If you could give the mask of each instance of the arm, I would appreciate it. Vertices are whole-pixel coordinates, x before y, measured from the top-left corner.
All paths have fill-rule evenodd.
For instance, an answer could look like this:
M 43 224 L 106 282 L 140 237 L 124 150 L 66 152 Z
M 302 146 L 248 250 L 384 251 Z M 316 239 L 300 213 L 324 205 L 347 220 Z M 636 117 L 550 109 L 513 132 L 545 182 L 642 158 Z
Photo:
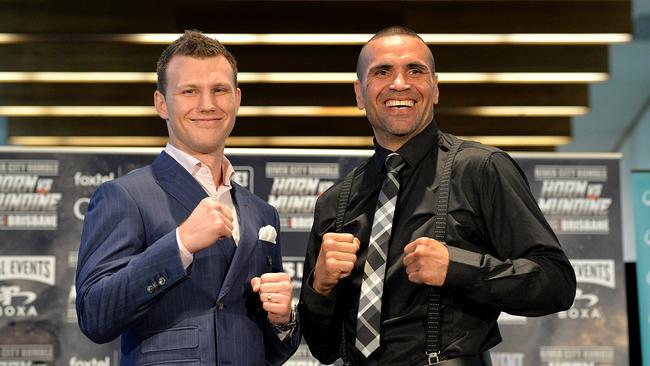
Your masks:
M 531 192 L 523 174 L 513 160 L 506 153 L 498 152 L 490 155 L 480 165 L 473 187 L 479 196 L 480 215 L 484 223 L 485 240 L 489 240 L 494 250 L 493 254 L 483 254 L 455 247 L 451 243 L 448 247 L 450 260 L 445 286 L 462 289 L 468 298 L 480 303 L 490 304 L 512 314 L 528 316 L 540 316 L 570 308 L 573 301 L 576 287 L 575 273 L 552 230 L 546 221 Z
M 267 313 L 267 321 L 263 321 L 263 327 L 267 362 L 271 365 L 281 365 L 294 354 L 300 344 L 301 336 L 298 319 L 291 319 L 295 314 L 292 310 L 292 287 L 291 278 L 283 271 L 282 262 L 279 218 L 277 211 L 273 209 L 275 219 L 274 226 L 277 234 L 276 241 L 276 247 L 274 253 L 272 273 L 263 274 L 250 280 L 253 291 L 259 293 L 263 308 Z M 294 328 L 284 336 L 280 338 L 278 330 L 274 328 L 274 324 L 283 325 L 293 320 L 297 323 Z M 266 296 L 270 294 L 272 297 L 270 301 Z
M 99 343 L 107 342 L 117 337 L 133 322 L 139 319 L 173 284 L 186 278 L 186 273 L 181 263 L 174 229 L 154 242 L 147 246 L 145 229 L 140 209 L 134 200 L 123 186 L 116 182 L 110 182 L 101 186 L 93 196 L 86 213 L 79 254 L 76 283 L 77 293 L 76 301 L 79 324 L 82 332 L 92 340 Z
M 307 249 L 303 273 L 304 273 L 299 306 L 299 316 L 304 337 L 313 355 L 322 363 L 330 364 L 339 358 L 339 350 L 341 342 L 343 318 L 341 312 L 337 310 L 337 284 L 340 279 L 349 275 L 353 268 L 359 246 L 359 241 L 350 234 L 340 234 L 326 233 L 332 229 L 332 219 L 329 224 L 320 219 L 319 215 L 322 205 L 320 198 L 316 206 L 314 222 Z

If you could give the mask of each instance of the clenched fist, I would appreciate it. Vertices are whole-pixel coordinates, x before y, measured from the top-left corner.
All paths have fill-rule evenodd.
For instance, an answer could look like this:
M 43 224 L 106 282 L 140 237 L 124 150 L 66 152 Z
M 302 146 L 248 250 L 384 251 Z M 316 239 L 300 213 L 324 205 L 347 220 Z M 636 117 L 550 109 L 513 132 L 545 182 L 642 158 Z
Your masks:
M 421 237 L 405 246 L 403 262 L 405 266 L 409 281 L 420 284 L 421 283 L 434 286 L 442 286 L 445 281 L 449 265 L 449 253 L 447 247 L 442 243 L 431 238 Z
M 200 201 L 200 202 L 187 219 L 179 227 L 179 234 L 182 244 L 190 253 L 194 253 L 211 245 L 218 240 L 232 236 L 233 224 L 233 216 L 229 209 L 220 203 L 215 198 L 207 197 Z
M 268 319 L 274 324 L 281 325 L 289 323 L 291 319 L 292 284 L 289 274 L 282 272 L 276 273 L 266 273 L 258 277 L 251 278 L 251 285 L 254 292 L 259 293 L 263 308 L 268 314 Z
M 343 233 L 326 233 L 323 237 L 320 250 L 314 270 L 313 281 L 313 289 L 318 293 L 326 296 L 341 279 L 349 276 L 353 269 L 357 258 L 356 254 L 360 246 L 360 241 L 351 234 Z

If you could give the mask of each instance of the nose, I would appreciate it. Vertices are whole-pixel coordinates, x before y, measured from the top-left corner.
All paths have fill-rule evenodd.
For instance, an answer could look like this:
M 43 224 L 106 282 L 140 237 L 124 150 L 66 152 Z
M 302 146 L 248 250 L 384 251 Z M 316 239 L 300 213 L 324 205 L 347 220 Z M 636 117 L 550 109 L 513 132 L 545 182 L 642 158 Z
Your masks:
M 199 99 L 199 103 L 198 107 L 199 111 L 204 112 L 210 112 L 215 110 L 216 108 L 216 104 L 211 93 L 201 93 L 201 95 Z
M 405 78 L 403 73 L 399 72 L 395 77 L 392 83 L 391 84 L 391 89 L 393 90 L 400 91 L 405 90 L 410 88 L 410 84 L 407 83 L 406 78 Z

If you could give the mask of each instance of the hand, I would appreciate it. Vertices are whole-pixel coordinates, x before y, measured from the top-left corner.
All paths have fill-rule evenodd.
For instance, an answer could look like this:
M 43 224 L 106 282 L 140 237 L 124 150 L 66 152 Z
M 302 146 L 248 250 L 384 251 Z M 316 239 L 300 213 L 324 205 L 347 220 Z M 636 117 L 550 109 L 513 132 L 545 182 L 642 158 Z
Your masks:
M 442 243 L 431 238 L 421 237 L 405 246 L 403 262 L 405 266 L 409 281 L 419 284 L 422 283 L 434 286 L 442 286 L 445 281 L 449 264 L 449 253 L 447 247 Z
M 280 325 L 289 323 L 291 319 L 292 285 L 290 277 L 287 273 L 281 272 L 276 273 L 267 273 L 263 274 L 259 277 L 252 278 L 250 283 L 254 292 L 259 293 L 263 308 L 268 314 L 268 318 L 273 324 Z
M 343 278 L 349 276 L 353 269 L 357 258 L 356 254 L 360 246 L 360 241 L 351 234 L 343 233 L 326 233 L 323 237 L 319 254 L 314 270 L 313 281 L 313 289 L 318 293 L 322 295 L 326 295 L 330 293 L 331 289 Z
M 213 198 L 207 197 L 200 201 L 200 202 L 190 215 L 179 227 L 179 234 L 182 244 L 190 253 L 194 253 L 212 245 L 218 240 L 232 236 L 233 224 L 233 219 L 231 211 Z

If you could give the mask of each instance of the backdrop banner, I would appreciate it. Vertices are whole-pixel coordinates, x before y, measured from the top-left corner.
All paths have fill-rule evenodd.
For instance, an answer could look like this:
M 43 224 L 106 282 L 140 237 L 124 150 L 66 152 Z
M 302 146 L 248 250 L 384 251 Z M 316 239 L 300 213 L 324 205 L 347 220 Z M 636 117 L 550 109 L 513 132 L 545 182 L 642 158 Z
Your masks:
M 94 344 L 83 336 L 78 328 L 74 304 L 76 296 L 74 282 L 78 249 L 84 214 L 91 195 L 101 183 L 116 178 L 153 161 L 161 149 L 36 149 L 0 148 L 0 366 L 68 365 L 73 366 L 111 366 L 119 364 L 119 339 L 104 345 Z M 628 365 L 627 318 L 621 231 L 619 172 L 619 155 L 512 154 L 527 176 L 533 193 L 571 260 L 578 279 L 578 288 L 574 305 L 567 311 L 539 318 L 520 317 L 503 314 L 499 320 L 503 341 L 492 353 L 495 366 Z M 314 150 L 225 149 L 236 171 L 234 180 L 277 208 L 281 218 L 284 267 L 293 279 L 295 301 L 300 291 L 304 257 L 316 198 L 370 155 L 371 151 Z M 320 364 L 311 356 L 305 344 L 286 365 L 299 366 Z
M 650 366 L 650 171 L 632 171 L 632 188 L 635 224 L 636 252 L 636 265 L 640 332 L 641 337 L 640 341 L 643 366 Z

